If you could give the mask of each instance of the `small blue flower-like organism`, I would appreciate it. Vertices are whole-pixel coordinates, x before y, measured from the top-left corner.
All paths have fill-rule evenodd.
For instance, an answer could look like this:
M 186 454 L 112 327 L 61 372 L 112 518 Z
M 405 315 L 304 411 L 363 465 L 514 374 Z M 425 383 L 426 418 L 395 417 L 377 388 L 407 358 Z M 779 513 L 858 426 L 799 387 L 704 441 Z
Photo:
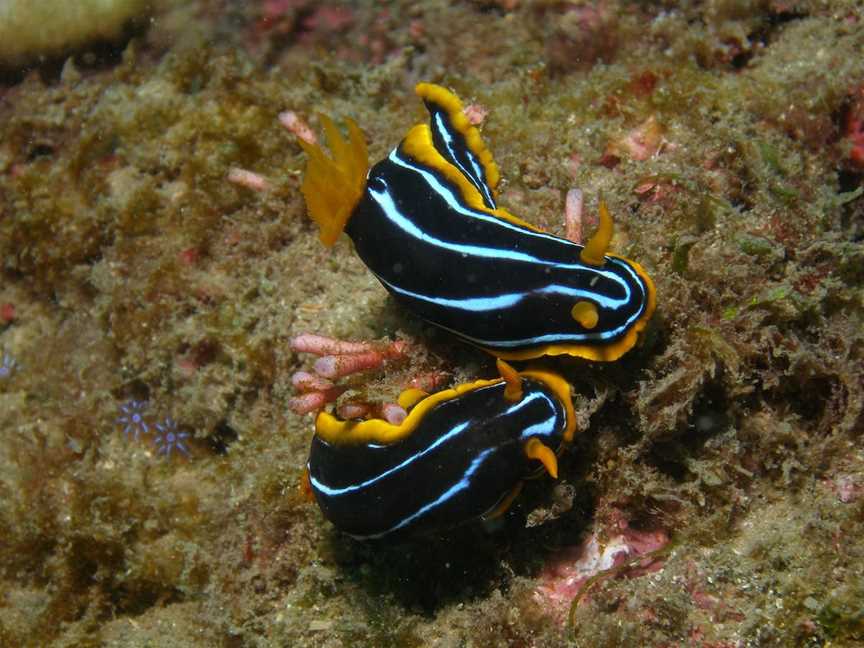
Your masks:
M 183 440 L 189 437 L 189 433 L 178 431 L 176 423 L 172 417 L 168 417 L 161 423 L 157 423 L 156 426 L 158 432 L 154 438 L 154 443 L 158 454 L 164 455 L 169 458 L 175 448 L 183 453 L 184 455 L 189 456 L 189 451 Z
M 130 400 L 123 404 L 120 408 L 123 414 L 117 419 L 117 423 L 123 424 L 123 431 L 127 438 L 132 435 L 137 442 L 141 434 L 149 434 L 150 428 L 144 416 L 144 414 L 148 407 L 148 401 Z
M 10 378 L 11 376 L 20 366 L 12 355 L 6 352 L 3 352 L 2 357 L 2 361 L 0 361 L 0 380 L 4 380 Z

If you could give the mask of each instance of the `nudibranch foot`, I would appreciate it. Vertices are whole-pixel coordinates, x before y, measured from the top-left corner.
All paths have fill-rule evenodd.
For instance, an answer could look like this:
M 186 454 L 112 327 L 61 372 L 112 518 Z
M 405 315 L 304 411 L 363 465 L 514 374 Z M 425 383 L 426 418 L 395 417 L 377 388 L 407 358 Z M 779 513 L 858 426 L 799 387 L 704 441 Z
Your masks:
M 394 539 L 452 527 L 479 518 L 500 516 L 513 501 L 522 481 L 544 474 L 557 477 L 557 455 L 574 437 L 576 421 L 569 384 L 554 372 L 532 370 L 517 372 L 504 363 L 498 365 L 506 375 L 493 380 L 480 380 L 430 394 L 408 389 L 400 400 L 409 412 L 398 425 L 381 419 L 343 420 L 323 411 L 318 415 L 308 463 L 308 471 L 312 491 L 325 517 L 339 529 L 359 539 Z M 519 398 L 507 394 L 515 382 L 519 382 Z
M 350 121 L 347 143 L 330 120 L 322 118 L 333 157 L 326 157 L 318 146 L 300 142 L 310 159 L 302 189 L 312 218 L 320 225 L 322 241 L 331 245 L 343 228 L 353 242 L 358 255 L 395 299 L 424 319 L 501 359 L 518 360 L 565 354 L 600 361 L 614 361 L 633 347 L 654 312 L 656 301 L 655 285 L 640 264 L 608 252 L 614 225 L 605 203 L 601 201 L 599 228 L 585 246 L 543 232 L 498 205 L 496 192 L 501 173 L 477 130 L 465 116 L 460 98 L 442 87 L 422 82 L 415 88 L 430 114 L 430 123 L 413 126 L 396 148 L 366 173 L 366 148 L 358 128 Z

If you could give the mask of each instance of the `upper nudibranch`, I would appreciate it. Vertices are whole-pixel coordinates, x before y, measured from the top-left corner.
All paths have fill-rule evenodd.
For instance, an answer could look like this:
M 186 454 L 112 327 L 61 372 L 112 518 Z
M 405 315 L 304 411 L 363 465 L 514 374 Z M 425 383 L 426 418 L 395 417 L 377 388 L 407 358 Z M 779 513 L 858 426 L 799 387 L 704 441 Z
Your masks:
M 369 169 L 365 139 L 356 124 L 348 119 L 349 141 L 344 140 L 332 120 L 322 117 L 332 159 L 316 145 L 299 141 L 310 158 L 302 188 L 310 216 L 319 224 L 321 240 L 331 246 L 343 229 L 351 238 L 360 257 L 392 296 L 425 319 L 500 358 L 515 361 L 562 353 L 600 361 L 614 361 L 630 349 L 656 309 L 655 285 L 638 263 L 606 252 L 613 232 L 612 218 L 601 202 L 599 231 L 583 246 L 546 233 L 497 206 L 496 197 L 500 173 L 476 128 L 469 123 L 458 96 L 439 86 L 422 82 L 415 88 L 431 115 L 430 124 L 415 125 L 389 156 Z
M 400 404 L 410 410 L 405 420 L 397 425 L 382 420 L 344 421 L 324 412 L 318 415 L 307 467 L 309 486 L 325 517 L 339 529 L 359 539 L 397 539 L 452 527 L 480 517 L 494 517 L 505 512 L 520 490 L 523 480 L 546 473 L 557 479 L 557 455 L 573 438 L 576 424 L 569 383 L 556 374 L 544 371 L 517 371 L 499 359 L 500 378 L 464 384 L 430 395 L 411 388 L 400 396 Z

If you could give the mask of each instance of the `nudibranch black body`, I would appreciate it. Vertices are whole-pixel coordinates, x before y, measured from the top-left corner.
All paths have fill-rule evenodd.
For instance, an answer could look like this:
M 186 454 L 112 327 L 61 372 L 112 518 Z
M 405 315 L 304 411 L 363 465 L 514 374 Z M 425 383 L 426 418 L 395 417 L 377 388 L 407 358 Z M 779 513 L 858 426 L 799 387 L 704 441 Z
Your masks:
M 423 83 L 415 88 L 431 115 L 430 124 L 415 125 L 389 156 L 369 169 L 362 133 L 349 119 L 349 141 L 344 140 L 331 120 L 323 118 L 332 158 L 315 145 L 302 143 L 310 158 L 302 189 L 312 218 L 320 225 L 322 242 L 332 244 L 343 229 L 352 239 L 358 254 L 386 289 L 398 300 L 426 320 L 499 357 L 515 361 L 562 353 L 605 362 L 615 360 L 632 347 L 653 313 L 656 301 L 654 283 L 637 262 L 606 253 L 612 234 L 612 219 L 601 203 L 601 226 L 585 247 L 544 232 L 497 206 L 496 196 L 500 172 L 475 127 L 470 124 L 457 97 L 440 86 Z
M 326 518 L 342 531 L 359 539 L 397 539 L 452 527 L 483 516 L 493 517 L 505 511 L 520 489 L 523 481 L 546 472 L 557 478 L 557 454 L 573 437 L 576 422 L 568 383 L 556 374 L 543 371 L 518 372 L 499 360 L 502 378 L 468 383 L 430 395 L 409 389 L 399 400 L 410 409 L 406 419 L 399 426 L 379 419 L 360 421 L 342 421 L 325 412 L 318 415 L 307 468 L 311 490 Z

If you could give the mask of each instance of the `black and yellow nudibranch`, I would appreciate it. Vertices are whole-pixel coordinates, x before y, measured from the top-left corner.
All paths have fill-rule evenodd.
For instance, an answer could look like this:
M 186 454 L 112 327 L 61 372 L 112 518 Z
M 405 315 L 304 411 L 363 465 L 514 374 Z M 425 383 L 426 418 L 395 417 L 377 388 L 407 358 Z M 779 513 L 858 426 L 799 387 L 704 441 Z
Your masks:
M 557 453 L 574 438 L 575 418 L 569 384 L 556 374 L 544 371 L 517 371 L 499 359 L 501 378 L 468 383 L 430 395 L 412 389 L 403 393 L 399 403 L 410 410 L 405 421 L 397 425 L 382 420 L 344 421 L 322 411 L 318 416 L 307 468 L 311 490 L 325 516 L 339 529 L 359 539 L 392 539 L 452 527 L 483 516 L 493 517 L 505 511 L 521 488 L 522 482 L 545 472 L 557 479 Z
M 603 204 L 599 230 L 584 247 L 541 231 L 496 205 L 499 171 L 476 128 L 469 123 L 458 97 L 440 86 L 422 83 L 415 88 L 431 115 L 430 124 L 415 125 L 390 155 L 369 169 L 365 141 L 355 122 L 348 120 L 349 141 L 344 140 L 331 120 L 322 117 L 332 157 L 327 157 L 318 146 L 300 142 L 310 159 L 302 188 L 311 217 L 319 224 L 322 242 L 331 246 L 343 229 L 351 238 L 360 257 L 393 296 L 424 319 L 503 359 L 516 360 L 563 354 L 613 362 L 632 347 L 655 309 L 655 284 L 637 262 L 606 253 L 614 225 Z

